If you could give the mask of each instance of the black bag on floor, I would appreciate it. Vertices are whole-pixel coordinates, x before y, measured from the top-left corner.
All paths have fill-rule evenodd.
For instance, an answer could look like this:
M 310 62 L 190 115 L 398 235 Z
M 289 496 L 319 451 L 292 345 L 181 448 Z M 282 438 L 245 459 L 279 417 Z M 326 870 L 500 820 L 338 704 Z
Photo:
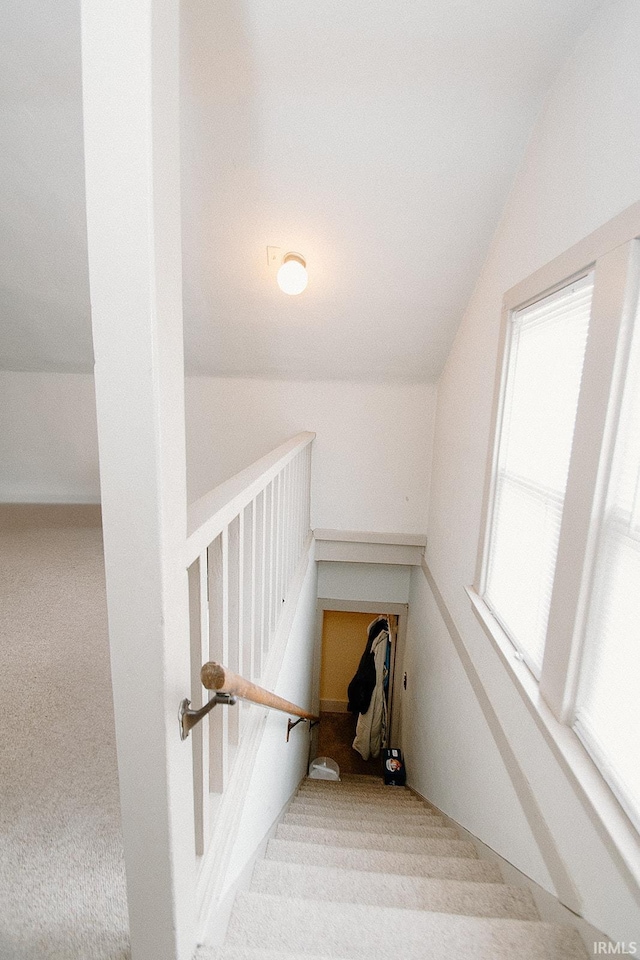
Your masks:
M 403 786 L 406 782 L 406 771 L 401 751 L 397 749 L 387 748 L 382 751 L 383 759 L 383 772 L 385 785 L 394 785 Z

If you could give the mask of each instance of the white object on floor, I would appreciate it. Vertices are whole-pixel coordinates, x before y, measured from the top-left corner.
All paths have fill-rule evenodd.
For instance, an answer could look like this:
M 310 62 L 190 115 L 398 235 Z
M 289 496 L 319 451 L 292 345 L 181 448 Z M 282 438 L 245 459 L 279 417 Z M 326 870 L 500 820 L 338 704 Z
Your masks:
M 340 772 L 338 764 L 330 758 L 326 757 L 319 757 L 311 762 L 308 775 L 310 779 L 319 780 L 340 781 Z

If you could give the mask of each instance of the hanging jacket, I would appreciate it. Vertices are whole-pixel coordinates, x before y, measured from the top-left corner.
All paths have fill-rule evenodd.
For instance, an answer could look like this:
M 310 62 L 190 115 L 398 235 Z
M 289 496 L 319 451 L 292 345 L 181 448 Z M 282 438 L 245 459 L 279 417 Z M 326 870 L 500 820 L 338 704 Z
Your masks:
M 387 629 L 382 629 L 375 637 L 371 646 L 371 654 L 373 658 L 376 674 L 376 680 L 367 711 L 359 714 L 356 730 L 356 735 L 352 745 L 355 750 L 360 753 L 364 760 L 368 760 L 370 756 L 375 758 L 379 756 L 382 746 L 386 745 L 387 715 L 387 706 L 385 690 L 385 682 L 387 674 L 386 662 L 389 643 L 389 633 Z
M 372 647 L 376 639 L 382 631 L 386 631 L 388 637 L 388 623 L 386 617 L 381 616 L 375 619 L 368 627 L 368 640 L 357 670 L 348 687 L 348 711 L 363 714 L 367 712 L 377 680 L 376 667 Z

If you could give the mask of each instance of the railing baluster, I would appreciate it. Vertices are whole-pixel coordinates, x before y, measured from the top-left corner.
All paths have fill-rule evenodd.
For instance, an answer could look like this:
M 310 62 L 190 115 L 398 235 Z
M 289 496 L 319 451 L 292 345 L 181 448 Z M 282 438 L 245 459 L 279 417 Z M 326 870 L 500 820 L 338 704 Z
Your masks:
M 280 475 L 279 492 L 278 521 L 278 572 L 277 611 L 276 622 L 279 622 L 282 612 L 282 605 L 285 591 L 284 580 L 284 571 L 286 547 L 286 516 L 285 511 L 286 489 L 286 466 Z
M 241 576 L 243 595 L 243 609 L 241 642 L 242 648 L 242 660 L 246 674 L 253 680 L 254 675 L 253 652 L 253 638 L 255 629 L 254 618 L 254 606 L 255 584 L 254 575 L 255 565 L 255 500 L 244 508 L 243 539 L 243 564 Z
M 239 477 L 217 488 L 196 504 L 190 515 L 191 531 L 187 540 L 186 562 L 189 587 L 191 688 L 191 711 L 203 709 L 209 701 L 200 681 L 200 665 L 206 661 L 229 664 L 227 673 L 246 684 L 260 679 L 268 665 L 267 656 L 282 623 L 283 602 L 288 600 L 293 577 L 297 571 L 309 529 L 311 434 L 302 434 L 242 473 L 243 488 Z M 232 710 L 217 708 L 208 713 L 203 722 L 188 726 L 192 733 L 196 854 L 201 857 L 207 852 L 220 801 L 233 771 L 233 762 L 239 746 L 250 704 L 246 702 Z
M 240 553 L 241 549 L 240 530 L 240 517 L 238 516 L 229 525 L 227 529 L 227 558 L 226 567 L 227 599 L 227 660 L 232 670 L 241 672 L 240 655 L 240 619 L 241 615 L 240 600 Z M 233 762 L 233 755 L 239 739 L 239 711 L 230 711 L 228 719 L 228 734 L 231 747 L 229 761 L 230 769 Z
M 271 553 L 272 563 L 270 618 L 270 644 L 275 632 L 275 627 L 279 613 L 279 563 L 280 547 L 279 536 L 280 514 L 280 497 L 281 475 L 274 477 L 272 493 L 272 548 Z
M 261 491 L 255 501 L 256 514 L 255 519 L 254 577 L 255 586 L 254 607 L 253 663 L 253 679 L 260 678 L 262 671 L 262 658 L 264 619 L 265 565 L 264 533 L 265 509 L 265 491 Z
M 209 648 L 211 658 L 222 657 L 227 653 L 225 614 L 225 599 L 223 541 L 224 532 L 213 541 L 208 550 Z M 222 793 L 226 782 L 227 764 L 227 711 L 212 710 L 210 724 L 210 750 L 209 783 L 211 792 Z
M 290 529 L 291 473 L 292 465 L 290 463 L 285 466 L 283 473 L 283 491 L 282 512 L 283 516 L 282 533 L 283 552 L 282 561 L 282 599 L 286 600 L 287 598 L 290 575 L 289 569 L 290 561 Z
M 271 482 L 265 490 L 264 519 L 264 582 L 262 619 L 263 623 L 262 640 L 262 656 L 266 659 L 270 643 L 271 584 L 272 564 L 271 560 L 272 540 L 272 520 L 273 486 Z
M 301 508 L 301 482 L 302 460 L 299 454 L 295 462 L 296 475 L 293 511 L 294 513 L 292 535 L 292 541 L 295 559 L 294 562 L 294 569 L 297 564 L 299 555 L 299 550 L 298 546 Z
M 304 512 L 304 519 L 303 540 L 301 546 L 301 550 L 306 542 L 310 529 L 311 486 L 311 448 L 310 446 L 305 449 L 304 454 L 306 470 L 305 473 L 305 489 Z
M 190 628 L 191 704 L 193 709 L 200 709 L 206 701 L 200 679 L 201 658 L 207 655 L 208 643 L 207 557 L 206 552 L 188 568 Z M 193 730 L 194 819 L 196 855 L 201 856 L 207 847 L 209 836 L 209 723 L 203 723 Z
M 304 518 L 304 461 L 302 455 L 299 458 L 299 472 L 297 488 L 297 518 L 295 538 L 297 556 L 301 555 L 300 554 L 301 543 Z

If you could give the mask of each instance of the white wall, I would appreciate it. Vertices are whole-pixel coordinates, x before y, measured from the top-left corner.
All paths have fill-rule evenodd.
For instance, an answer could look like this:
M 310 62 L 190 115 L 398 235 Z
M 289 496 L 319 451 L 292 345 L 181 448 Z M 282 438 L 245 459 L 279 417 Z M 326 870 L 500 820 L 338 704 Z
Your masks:
M 348 383 L 340 381 L 302 382 L 191 377 L 187 381 L 187 439 L 190 499 L 197 497 L 301 430 L 317 432 L 313 455 L 312 526 L 410 533 L 425 532 L 435 397 L 435 388 L 430 384 Z
M 335 600 L 370 602 L 375 603 L 380 602 L 406 604 L 409 600 L 409 591 L 411 576 L 411 567 L 402 565 L 380 564 L 366 564 L 320 561 L 318 565 L 318 597 Z
M 313 455 L 312 526 L 410 533 L 425 533 L 436 393 L 433 385 L 263 381 L 189 377 L 186 382 L 187 456 L 189 497 L 192 501 L 305 428 L 317 432 Z M 99 501 L 98 454 L 93 376 L 85 374 L 0 373 L 0 501 Z
M 505 291 L 640 197 L 640 109 L 640 5 L 634 0 L 603 5 L 556 80 L 537 123 L 501 223 L 439 383 L 427 551 L 428 564 L 451 617 L 478 672 L 559 855 L 568 873 L 568 897 L 573 886 L 579 911 L 614 939 L 640 939 L 640 906 L 614 856 L 607 853 L 590 819 L 519 697 L 475 619 L 463 588 L 473 581 L 491 423 L 491 411 L 502 297 Z M 511 812 L 505 818 L 503 794 L 499 821 L 487 826 L 477 822 L 476 797 L 470 795 L 462 818 L 480 829 L 479 836 L 532 877 L 536 875 L 540 859 L 536 841 L 514 844 L 511 826 L 519 816 L 512 798 L 506 803 Z M 427 717 L 422 748 L 414 747 L 413 775 L 439 783 L 446 774 L 445 758 L 430 736 L 435 719 Z M 496 762 L 497 746 L 491 755 L 485 730 L 472 727 L 449 738 L 449 753 L 454 757 L 469 735 L 477 740 L 477 768 L 469 774 L 478 781 L 483 765 Z M 420 603 L 423 626 L 410 637 L 409 650 L 443 632 L 432 604 Z M 427 666 L 413 649 L 417 684 L 427 683 Z M 446 687 L 452 699 L 459 694 L 454 676 Z
M 496 747 L 490 725 L 483 712 L 437 607 L 421 568 L 413 568 L 404 669 L 407 675 L 407 688 L 402 694 L 402 734 L 408 780 L 411 786 L 492 848 L 507 848 L 513 863 L 527 862 L 533 879 L 548 889 L 552 882 L 543 860 L 536 848 L 531 831 L 502 758 Z
M 38 373 L 0 372 L 0 502 L 100 502 L 96 416 L 93 376 L 86 374 Z

